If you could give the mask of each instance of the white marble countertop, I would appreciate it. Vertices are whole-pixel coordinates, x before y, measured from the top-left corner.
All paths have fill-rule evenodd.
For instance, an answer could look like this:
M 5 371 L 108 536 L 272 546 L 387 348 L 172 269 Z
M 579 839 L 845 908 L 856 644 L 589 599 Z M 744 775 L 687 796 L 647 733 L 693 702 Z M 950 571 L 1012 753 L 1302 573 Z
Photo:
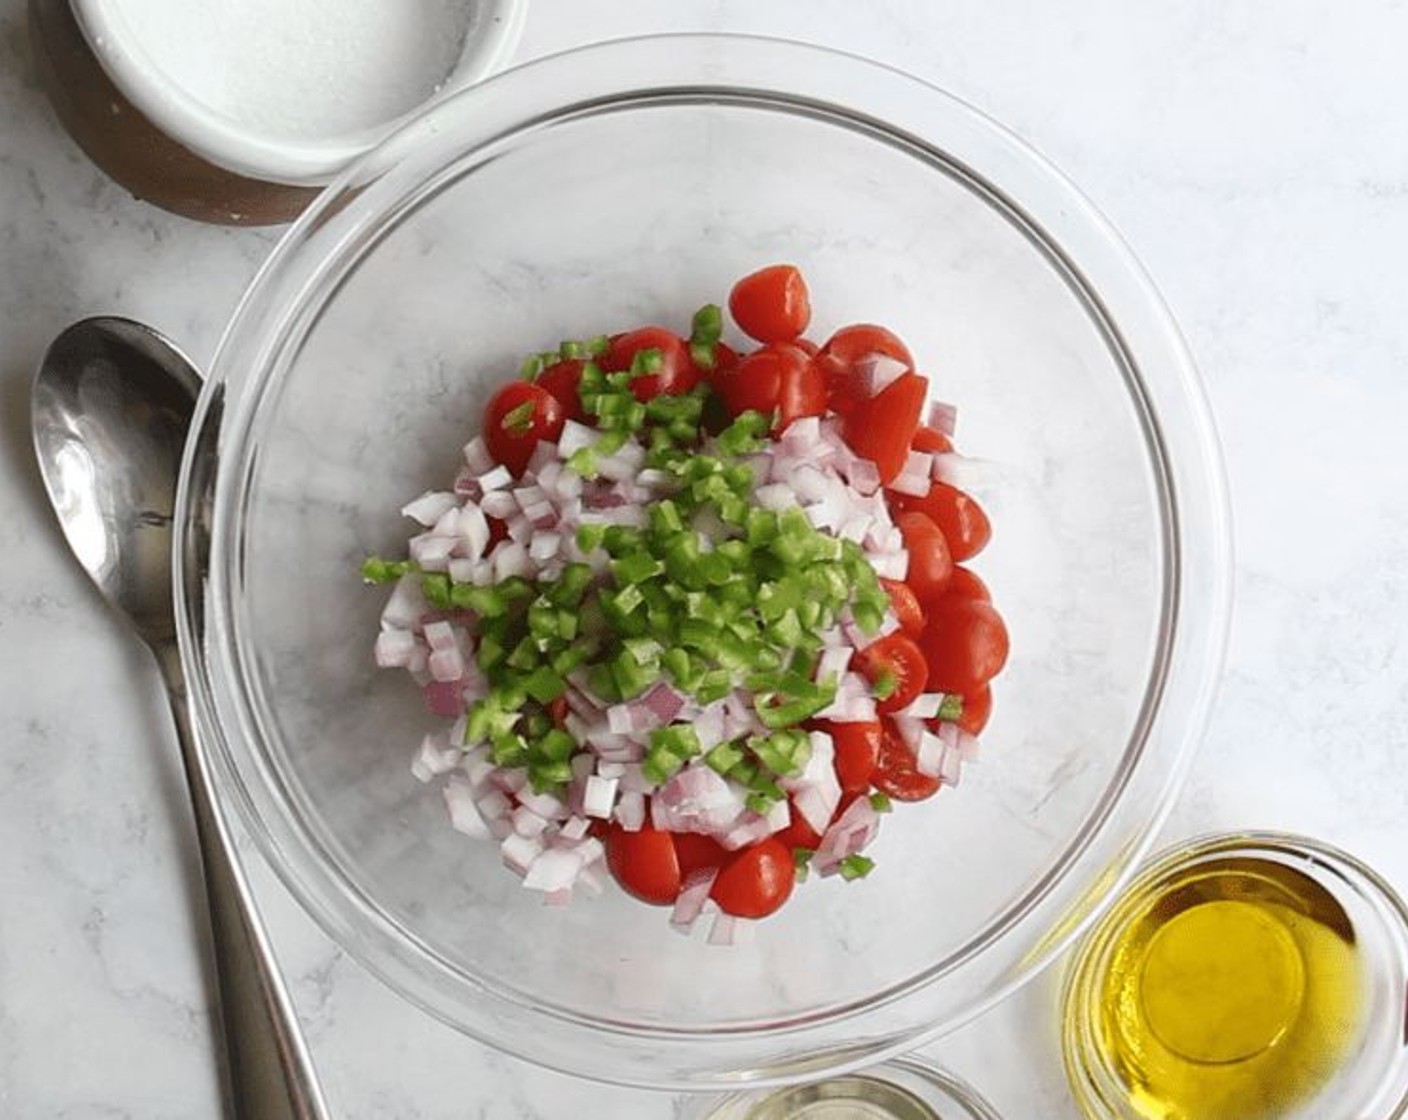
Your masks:
M 732 29 L 793 36 L 869 55 L 931 79 L 1000 118 L 1062 166 L 1121 229 L 1166 295 L 1204 371 L 1228 458 L 1237 534 L 1236 608 L 1227 676 L 1198 765 L 1162 839 L 1245 826 L 1300 830 L 1351 849 L 1408 891 L 1408 642 L 1408 441 L 1402 433 L 1408 410 L 1408 131 L 1402 127 L 1401 44 L 1408 39 L 1408 5 L 1399 0 L 1299 0 L 1254 4 L 892 0 L 674 0 L 535 0 L 519 57 L 643 30 Z M 137 203 L 93 169 L 59 127 L 32 77 L 22 0 L 0 0 L 0 532 L 11 574 L 0 587 L 0 898 L 0 1114 L 12 1120 L 204 1120 L 216 1114 L 216 1086 L 192 908 L 194 864 L 171 735 L 153 666 L 73 565 L 45 504 L 30 454 L 27 390 L 38 356 L 60 327 L 83 315 L 111 311 L 151 321 L 205 361 L 231 308 L 277 234 L 204 228 Z M 578 1084 L 488 1052 L 405 1006 L 326 942 L 265 870 L 256 879 L 327 1089 L 339 1115 L 354 1120 L 558 1118 L 592 1113 L 627 1120 L 672 1117 L 671 1098 Z M 1053 1047 L 1050 978 L 927 1051 L 973 1081 L 1013 1120 L 1072 1118 Z

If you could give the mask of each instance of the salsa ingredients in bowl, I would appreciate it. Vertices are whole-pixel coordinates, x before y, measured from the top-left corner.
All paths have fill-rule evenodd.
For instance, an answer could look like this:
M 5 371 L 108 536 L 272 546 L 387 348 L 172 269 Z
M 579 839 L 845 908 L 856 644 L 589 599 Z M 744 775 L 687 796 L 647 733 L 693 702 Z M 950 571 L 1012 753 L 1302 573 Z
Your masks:
M 989 520 L 973 498 L 945 480 L 953 452 L 953 407 L 935 404 L 908 348 L 888 329 L 864 323 L 840 328 L 820 346 L 806 337 L 811 300 L 799 269 L 782 263 L 739 279 L 728 300 L 731 317 L 757 344 L 745 352 L 723 343 L 720 307 L 701 307 L 686 338 L 656 325 L 564 344 L 526 359 L 520 376 L 495 390 L 449 490 L 424 492 L 401 511 L 420 525 L 403 559 L 368 558 L 364 578 L 394 584 L 374 647 L 378 666 L 408 669 L 432 712 L 453 723 L 422 741 L 413 768 L 424 781 L 446 774 L 442 789 L 455 828 L 497 841 L 505 864 L 553 905 L 601 888 L 602 870 L 641 902 L 672 906 L 672 924 L 687 932 L 707 905 L 717 910 L 709 941 L 731 943 L 737 922 L 776 912 L 808 872 L 859 880 L 874 866 L 865 853 L 894 801 L 920 801 L 957 782 L 991 710 L 990 682 L 1007 660 L 1007 631 L 980 578 L 954 561 L 971 559 L 989 540 Z

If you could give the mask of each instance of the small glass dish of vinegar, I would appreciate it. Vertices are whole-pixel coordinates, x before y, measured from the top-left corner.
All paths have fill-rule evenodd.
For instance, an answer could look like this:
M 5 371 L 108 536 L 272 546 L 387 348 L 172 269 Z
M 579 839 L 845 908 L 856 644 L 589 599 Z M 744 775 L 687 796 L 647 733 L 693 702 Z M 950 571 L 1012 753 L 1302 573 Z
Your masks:
M 1388 1120 L 1408 1116 L 1408 909 L 1387 883 L 1352 856 L 1317 841 L 1276 832 L 1205 836 L 1158 855 L 1079 946 L 1065 980 L 1062 1014 L 1064 1062 L 1076 1102 L 1091 1120 Z

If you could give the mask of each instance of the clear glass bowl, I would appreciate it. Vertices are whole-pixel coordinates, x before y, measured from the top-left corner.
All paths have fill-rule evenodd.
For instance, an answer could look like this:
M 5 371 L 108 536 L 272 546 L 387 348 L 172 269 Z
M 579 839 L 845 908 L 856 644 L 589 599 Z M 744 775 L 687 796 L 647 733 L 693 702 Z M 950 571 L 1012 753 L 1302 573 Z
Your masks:
M 476 1038 L 562 1070 L 625 1083 L 691 1089 L 797 1080 L 871 1064 L 973 1017 L 1049 962 L 1139 859 L 1174 793 L 1203 725 L 1221 663 L 1229 603 L 1229 534 L 1215 437 L 1193 366 L 1158 296 L 1114 233 L 1070 184 L 1020 141 L 968 106 L 915 79 L 858 58 L 776 41 L 687 35 L 596 45 L 527 65 L 446 102 L 393 137 L 334 184 L 278 247 L 236 313 L 215 362 L 183 478 L 180 547 L 211 552 L 179 591 L 195 711 L 224 792 L 292 892 L 331 936 L 405 997 Z M 647 322 L 678 323 L 748 270 L 781 258 L 802 265 L 813 289 L 818 338 L 843 321 L 884 321 L 909 342 L 939 397 L 959 404 L 959 434 L 996 532 L 977 566 L 1008 621 L 1013 644 L 982 759 L 957 790 L 888 817 L 865 882 L 810 884 L 747 945 L 726 952 L 671 934 L 663 917 L 616 893 L 563 911 L 545 909 L 483 848 L 449 829 L 439 795 L 408 776 L 409 754 L 430 722 L 403 676 L 375 672 L 370 653 L 383 596 L 359 584 L 359 559 L 404 547 L 403 501 L 450 478 L 488 392 L 541 345 Z
M 1357 1117 L 1393 1120 L 1408 1115 L 1408 907 L 1376 872 L 1341 850 L 1309 838 L 1273 831 L 1202 836 L 1160 853 L 1135 879 L 1080 947 L 1066 977 L 1063 998 L 1063 1053 L 1072 1091 L 1083 1113 L 1092 1120 L 1136 1120 L 1173 1115 L 1160 1094 L 1143 1083 L 1132 1093 L 1128 1068 L 1152 1065 L 1161 1084 L 1171 1084 L 1168 1059 L 1150 1042 L 1136 1050 L 1115 1041 L 1124 1017 L 1134 1012 L 1152 1026 L 1151 1040 L 1159 1037 L 1156 1022 L 1122 983 L 1120 1006 L 1101 1007 L 1119 957 L 1140 960 L 1130 938 L 1153 915 L 1173 916 L 1190 897 L 1267 900 L 1339 934 L 1345 947 L 1336 955 L 1310 956 L 1279 922 L 1267 922 L 1261 935 L 1268 976 L 1279 977 L 1277 985 L 1257 994 L 1263 1018 L 1246 1022 L 1245 1011 L 1196 1037 L 1199 1047 L 1256 1039 L 1236 1056 L 1203 1054 L 1182 1068 L 1195 1069 L 1203 1112 L 1176 1110 L 1176 1115 L 1244 1116 L 1251 1107 L 1265 1120 L 1310 1120 Z M 1308 997 L 1313 985 L 1336 994 L 1318 1005 Z

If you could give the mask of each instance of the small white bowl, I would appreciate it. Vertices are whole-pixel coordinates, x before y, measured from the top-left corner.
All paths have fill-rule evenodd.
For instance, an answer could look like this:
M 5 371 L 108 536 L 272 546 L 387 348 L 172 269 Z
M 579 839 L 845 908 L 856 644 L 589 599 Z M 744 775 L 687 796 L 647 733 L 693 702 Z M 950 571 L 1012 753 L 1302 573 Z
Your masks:
M 126 14 L 145 0 L 70 0 L 73 12 L 87 42 L 112 81 L 144 116 L 179 144 L 218 167 L 255 180 L 300 186 L 320 186 L 329 182 L 345 166 L 377 144 L 406 119 L 420 112 L 428 103 L 458 91 L 503 66 L 517 44 L 526 15 L 528 0 L 476 0 L 461 56 L 432 95 L 396 117 L 352 131 L 306 139 L 264 133 L 201 102 L 160 66 Z

